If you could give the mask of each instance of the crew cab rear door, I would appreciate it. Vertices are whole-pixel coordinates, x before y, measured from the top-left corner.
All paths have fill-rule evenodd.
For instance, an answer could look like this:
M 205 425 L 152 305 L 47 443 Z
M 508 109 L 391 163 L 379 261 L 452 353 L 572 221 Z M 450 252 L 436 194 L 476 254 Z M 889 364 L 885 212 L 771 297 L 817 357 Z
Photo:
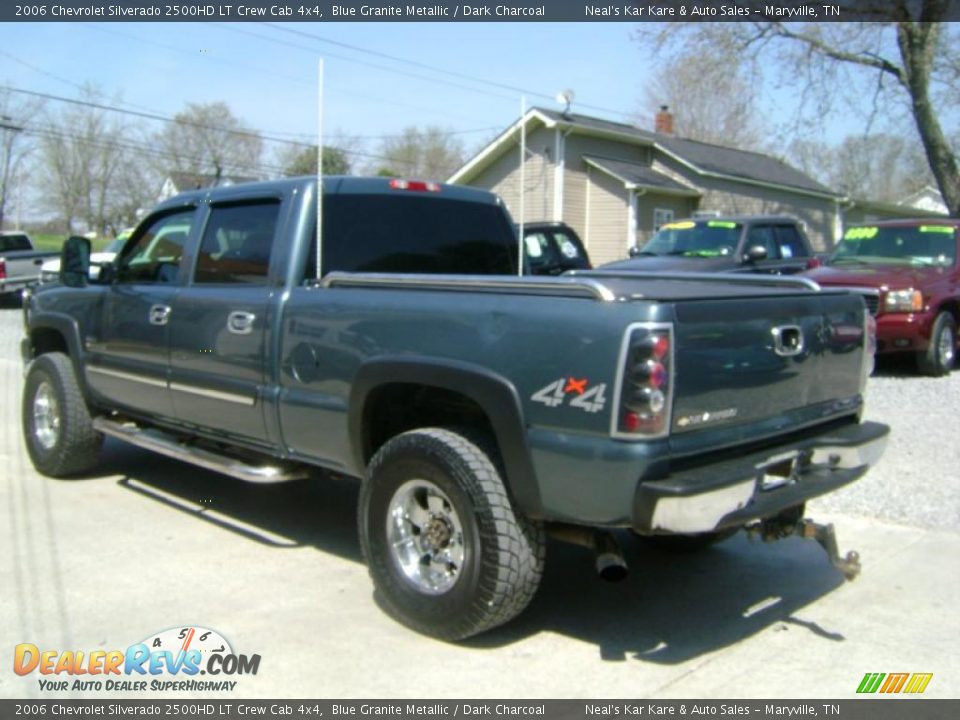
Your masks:
M 270 266 L 285 206 L 281 197 L 246 196 L 242 194 L 210 204 L 202 221 L 202 231 L 194 254 L 189 280 L 175 300 L 170 321 L 171 366 L 170 389 L 178 422 L 261 443 L 266 435 L 263 407 L 266 359 L 270 354 L 267 344 L 270 300 L 282 289 L 271 281 Z

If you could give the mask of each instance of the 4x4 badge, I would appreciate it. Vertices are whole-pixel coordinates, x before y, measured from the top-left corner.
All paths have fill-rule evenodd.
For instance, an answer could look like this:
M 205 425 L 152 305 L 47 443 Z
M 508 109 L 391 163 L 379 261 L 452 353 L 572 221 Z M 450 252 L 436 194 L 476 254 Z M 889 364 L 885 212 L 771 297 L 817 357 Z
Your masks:
M 606 382 L 590 387 L 588 378 L 579 379 L 571 376 L 560 378 L 541 388 L 531 396 L 531 400 L 545 405 L 551 408 L 555 408 L 567 401 L 570 394 L 569 406 L 577 408 L 590 413 L 596 413 L 603 410 L 607 400 L 605 395 Z

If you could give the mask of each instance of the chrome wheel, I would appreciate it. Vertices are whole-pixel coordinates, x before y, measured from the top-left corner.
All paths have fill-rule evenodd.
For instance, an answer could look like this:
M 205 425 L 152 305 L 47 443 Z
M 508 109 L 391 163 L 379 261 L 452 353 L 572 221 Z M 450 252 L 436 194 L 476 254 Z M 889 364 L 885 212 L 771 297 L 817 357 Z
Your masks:
M 955 349 L 955 341 L 954 332 L 948 324 L 939 335 L 937 350 L 940 363 L 943 368 L 948 369 L 952 367 L 954 361 Z
M 387 542 L 392 559 L 405 577 L 418 591 L 432 595 L 439 595 L 447 592 L 456 584 L 464 564 L 465 552 L 463 527 L 455 508 L 446 494 L 430 481 L 416 478 L 401 485 L 390 500 L 387 517 Z
M 61 425 L 60 410 L 55 391 L 49 382 L 43 380 L 37 388 L 33 403 L 33 435 L 39 445 L 45 450 L 50 450 L 55 446 L 59 438 Z

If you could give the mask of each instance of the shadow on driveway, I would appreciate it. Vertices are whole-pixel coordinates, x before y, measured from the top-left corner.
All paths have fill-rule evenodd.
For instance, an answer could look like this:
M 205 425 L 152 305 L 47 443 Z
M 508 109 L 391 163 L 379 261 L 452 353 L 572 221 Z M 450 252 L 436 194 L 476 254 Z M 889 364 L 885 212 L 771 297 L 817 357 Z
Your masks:
M 625 582 L 607 584 L 594 573 L 592 554 L 585 549 L 551 540 L 547 555 L 547 567 L 540 590 L 527 611 L 514 621 L 463 644 L 474 649 L 496 649 L 546 631 L 596 645 L 602 658 L 611 661 L 633 660 L 672 665 L 718 650 L 774 625 L 780 631 L 809 631 L 832 643 L 845 640 L 837 629 L 821 627 L 796 616 L 801 609 L 839 587 L 844 582 L 815 542 L 793 538 L 770 544 L 749 540 L 742 534 L 696 554 L 676 554 L 654 549 L 625 531 L 618 534 L 631 571 Z M 335 477 L 273 485 L 252 485 L 169 459 L 108 439 L 97 475 L 125 475 L 119 486 L 276 549 L 309 546 L 354 562 L 361 562 L 355 519 L 359 484 L 355 480 Z

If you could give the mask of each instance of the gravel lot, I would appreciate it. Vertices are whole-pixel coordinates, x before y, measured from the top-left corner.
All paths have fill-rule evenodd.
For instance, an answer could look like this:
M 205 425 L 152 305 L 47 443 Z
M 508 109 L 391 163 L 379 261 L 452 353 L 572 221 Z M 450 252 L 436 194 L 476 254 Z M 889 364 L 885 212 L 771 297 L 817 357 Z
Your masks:
M 955 531 L 960 530 L 960 441 L 957 436 L 960 407 L 960 370 L 944 378 L 929 378 L 916 375 L 911 358 L 883 357 L 869 383 L 867 393 L 867 418 L 888 424 L 891 428 L 891 439 L 884 457 L 868 475 L 848 487 L 810 504 L 808 511 L 814 516 L 817 509 L 883 519 L 914 526 Z

